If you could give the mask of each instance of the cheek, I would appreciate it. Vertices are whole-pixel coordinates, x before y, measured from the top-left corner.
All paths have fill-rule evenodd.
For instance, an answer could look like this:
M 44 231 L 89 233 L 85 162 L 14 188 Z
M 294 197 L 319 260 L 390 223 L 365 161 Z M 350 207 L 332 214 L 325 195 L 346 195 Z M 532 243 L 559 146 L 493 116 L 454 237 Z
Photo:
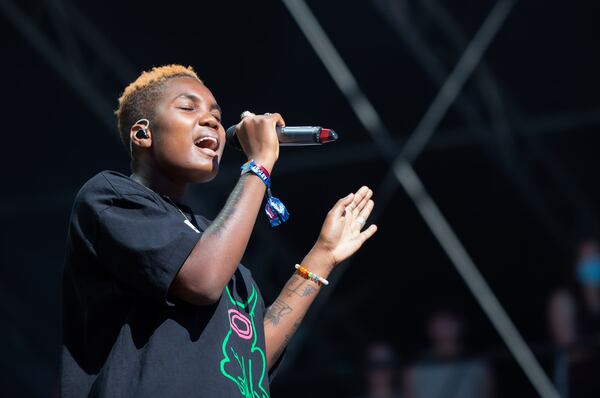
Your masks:
M 174 163 L 178 163 L 189 157 L 193 149 L 193 145 L 190 144 L 189 138 L 172 134 L 168 137 L 160 137 L 155 143 L 155 155 L 161 159 Z
M 225 131 L 223 127 L 221 127 L 219 131 L 219 140 L 220 144 L 219 151 L 219 159 L 221 159 L 226 147 L 226 135 Z

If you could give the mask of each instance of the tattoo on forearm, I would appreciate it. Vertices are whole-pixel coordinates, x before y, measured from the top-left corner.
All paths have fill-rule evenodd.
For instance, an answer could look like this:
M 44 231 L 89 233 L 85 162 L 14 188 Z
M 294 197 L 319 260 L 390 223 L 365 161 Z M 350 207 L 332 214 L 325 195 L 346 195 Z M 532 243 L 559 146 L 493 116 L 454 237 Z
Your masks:
M 301 297 L 306 297 L 311 295 L 317 290 L 315 286 L 307 280 L 296 275 L 294 275 L 286 285 L 286 289 L 287 297 L 294 295 Z
M 285 335 L 282 344 L 281 344 L 273 355 L 272 362 L 275 362 L 281 355 L 283 351 L 288 344 L 291 338 L 295 333 L 297 329 L 300 324 L 302 319 L 298 319 L 294 324 L 292 327 L 291 331 Z
M 284 340 L 284 341 L 277 349 L 273 354 L 272 363 L 278 360 L 286 346 L 287 346 L 288 342 L 291 337 L 291 335 L 290 334 L 286 334 Z
M 270 321 L 272 325 L 277 325 L 280 321 L 282 317 L 292 312 L 293 311 L 291 307 L 283 301 L 277 298 L 276 300 L 268 309 L 265 315 L 265 321 L 268 320 Z
M 206 230 L 205 233 L 206 233 L 212 236 L 219 236 L 223 229 L 225 229 L 227 220 L 236 212 L 236 207 L 240 199 L 242 192 L 247 180 L 248 174 L 246 174 L 241 176 L 239 180 L 234 189 L 230 195 L 225 205 L 221 211 L 215 219 Z

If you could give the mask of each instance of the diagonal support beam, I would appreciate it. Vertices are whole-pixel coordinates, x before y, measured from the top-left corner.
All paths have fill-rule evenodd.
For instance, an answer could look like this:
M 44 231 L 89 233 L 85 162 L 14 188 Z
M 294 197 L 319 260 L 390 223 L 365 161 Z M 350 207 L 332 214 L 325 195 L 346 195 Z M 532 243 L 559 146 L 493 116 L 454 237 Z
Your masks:
M 399 164 L 405 159 L 414 164 L 414 162 L 436 130 L 439 124 L 471 75 L 481 59 L 484 53 L 506 19 L 514 4 L 514 0 L 500 0 L 495 5 L 477 33 L 464 52 L 455 67 L 442 86 L 435 98 L 406 144 L 393 162 Z
M 110 104 L 97 90 L 92 83 L 76 65 L 65 58 L 52 43 L 11 0 L 2 0 L 0 3 L 0 11 L 17 30 L 21 33 L 49 64 L 59 76 L 79 94 L 86 104 L 95 115 L 104 125 L 110 131 L 117 131 L 112 114 L 112 108 Z M 113 134 L 114 138 L 118 139 L 117 135 Z
M 558 393 L 480 273 L 474 263 L 426 190 L 410 164 L 401 154 L 396 157 L 393 163 L 394 174 L 414 202 L 421 215 L 458 271 L 488 317 L 539 394 L 545 398 L 559 398 Z M 282 0 L 340 89 L 344 94 L 359 118 L 376 143 L 393 142 L 389 133 L 383 126 L 383 122 L 368 99 L 358 88 L 358 84 L 312 13 L 303 0 Z M 503 13 L 507 16 L 514 2 L 510 0 L 500 0 L 495 7 L 486 21 L 497 21 L 499 28 Z M 432 115 L 437 116 L 439 111 L 443 110 L 445 101 L 439 100 L 440 105 L 432 106 Z M 458 89 L 449 84 L 442 96 L 451 95 Z M 416 144 L 423 143 L 427 130 L 423 128 L 424 132 L 414 146 L 415 150 L 420 148 Z M 466 69 L 474 67 L 472 60 L 463 62 Z M 389 160 L 389 149 L 381 151 Z M 430 124 L 423 124 L 430 129 Z M 335 76 L 343 76 L 342 80 Z M 328 293 L 332 291 L 330 286 Z

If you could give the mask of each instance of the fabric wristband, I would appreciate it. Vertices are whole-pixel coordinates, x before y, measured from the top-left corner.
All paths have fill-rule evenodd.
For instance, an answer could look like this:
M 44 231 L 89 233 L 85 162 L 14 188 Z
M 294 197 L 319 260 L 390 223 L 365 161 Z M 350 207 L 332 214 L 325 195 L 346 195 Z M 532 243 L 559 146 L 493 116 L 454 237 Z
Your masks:
M 289 217 L 289 213 L 283 203 L 276 197 L 272 196 L 271 189 L 271 180 L 269 172 L 263 167 L 253 160 L 250 160 L 241 166 L 241 175 L 251 172 L 260 178 L 267 187 L 266 194 L 267 201 L 264 210 L 272 227 L 275 227 L 287 221 Z

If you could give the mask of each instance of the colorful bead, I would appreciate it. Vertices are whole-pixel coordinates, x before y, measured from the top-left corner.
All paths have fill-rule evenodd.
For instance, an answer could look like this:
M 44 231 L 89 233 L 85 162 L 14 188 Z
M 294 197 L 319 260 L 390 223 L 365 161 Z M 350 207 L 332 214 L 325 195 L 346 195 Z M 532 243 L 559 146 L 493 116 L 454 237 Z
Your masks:
M 329 285 L 328 284 L 329 282 L 325 279 L 313 273 L 302 266 L 296 263 L 295 268 L 296 269 L 298 274 L 305 279 L 310 280 L 314 282 L 319 286 Z

